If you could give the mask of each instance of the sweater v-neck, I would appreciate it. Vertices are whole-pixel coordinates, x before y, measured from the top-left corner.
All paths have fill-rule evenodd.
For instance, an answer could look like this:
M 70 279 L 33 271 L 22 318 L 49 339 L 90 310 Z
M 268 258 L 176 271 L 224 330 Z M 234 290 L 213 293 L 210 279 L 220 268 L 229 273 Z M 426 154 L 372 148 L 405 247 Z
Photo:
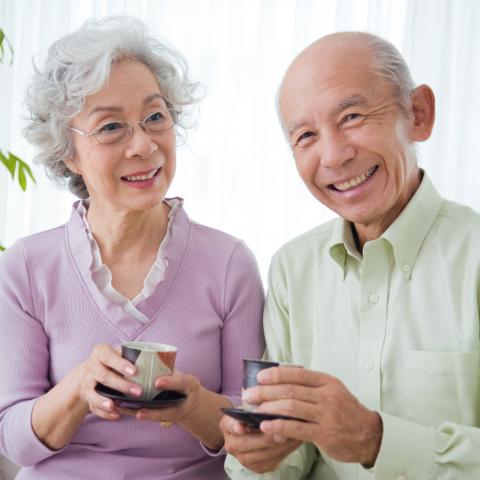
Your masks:
M 148 318 L 148 322 L 142 322 L 124 310 L 121 305 L 113 302 L 102 293 L 93 281 L 90 269 L 92 262 L 92 254 L 87 229 L 75 205 L 74 204 L 70 219 L 66 226 L 66 242 L 73 261 L 91 300 L 95 303 L 105 320 L 123 332 L 126 338 L 135 338 L 142 330 L 148 326 L 161 311 L 167 298 L 168 294 L 174 283 L 189 242 L 191 223 L 182 206 L 179 207 L 171 226 L 171 239 L 166 247 L 165 258 L 168 264 L 163 281 L 158 284 L 152 294 L 136 305 L 137 309 Z

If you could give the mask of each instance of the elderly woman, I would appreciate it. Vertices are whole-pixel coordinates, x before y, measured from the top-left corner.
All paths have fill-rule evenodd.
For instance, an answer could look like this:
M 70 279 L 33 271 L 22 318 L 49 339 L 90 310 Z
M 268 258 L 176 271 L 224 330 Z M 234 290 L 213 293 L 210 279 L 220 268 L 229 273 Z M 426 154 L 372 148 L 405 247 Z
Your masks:
M 81 200 L 75 203 L 67 225 L 19 240 L 0 257 L 0 451 L 21 467 L 18 480 L 137 479 L 223 479 L 223 439 L 218 424 L 222 414 L 220 409 L 238 401 L 241 379 L 242 357 L 260 357 L 264 347 L 261 326 L 263 292 L 255 261 L 243 242 L 221 232 L 192 222 L 185 213 L 181 199 L 164 197 L 174 177 L 176 137 L 189 106 L 195 102 L 196 85 L 188 80 L 184 59 L 174 50 L 149 36 L 140 21 L 119 17 L 86 22 L 80 30 L 57 41 L 50 48 L 45 68 L 36 73 L 26 101 L 32 115 L 25 135 L 40 151 L 38 158 L 54 179 L 63 179 Z M 140 397 L 142 389 L 131 379 L 136 367 L 121 356 L 116 346 L 130 340 L 168 343 L 178 346 L 175 374 L 156 379 L 156 387 L 184 393 L 185 401 L 159 409 L 126 410 L 94 389 L 100 383 L 121 393 Z

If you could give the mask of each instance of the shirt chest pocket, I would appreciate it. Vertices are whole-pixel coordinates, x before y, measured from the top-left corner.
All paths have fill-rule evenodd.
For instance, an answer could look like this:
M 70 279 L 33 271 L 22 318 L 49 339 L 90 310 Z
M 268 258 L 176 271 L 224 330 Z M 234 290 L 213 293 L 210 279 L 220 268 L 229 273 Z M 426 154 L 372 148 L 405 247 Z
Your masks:
M 472 426 L 480 426 L 480 350 L 461 353 L 457 352 L 435 352 L 412 350 L 407 352 L 404 374 L 403 392 L 406 417 L 415 422 L 428 426 L 439 426 L 444 420 Z

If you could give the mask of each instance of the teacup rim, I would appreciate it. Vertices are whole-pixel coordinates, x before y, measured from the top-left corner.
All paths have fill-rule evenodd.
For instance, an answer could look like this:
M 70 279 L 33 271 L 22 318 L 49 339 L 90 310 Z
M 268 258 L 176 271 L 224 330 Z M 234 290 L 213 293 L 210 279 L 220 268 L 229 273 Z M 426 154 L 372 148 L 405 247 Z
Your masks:
M 136 341 L 125 341 L 127 342 L 122 342 L 121 346 L 125 346 L 126 348 L 130 348 L 142 351 L 153 352 L 177 352 L 177 347 L 169 344 L 158 342 Z

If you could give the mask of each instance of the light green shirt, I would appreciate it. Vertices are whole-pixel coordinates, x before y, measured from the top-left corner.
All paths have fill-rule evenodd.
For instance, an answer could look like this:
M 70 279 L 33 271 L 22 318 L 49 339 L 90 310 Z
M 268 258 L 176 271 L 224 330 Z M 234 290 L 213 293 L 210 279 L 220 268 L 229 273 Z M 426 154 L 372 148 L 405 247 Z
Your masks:
M 421 185 L 403 212 L 381 237 L 364 245 L 363 257 L 357 251 L 349 222 L 336 219 L 301 236 L 281 248 L 272 261 L 264 323 L 268 358 L 297 364 L 338 377 L 362 403 L 382 416 L 384 432 L 380 451 L 374 468 L 368 471 L 360 465 L 337 462 L 319 453 L 312 444 L 305 444 L 284 460 L 276 474 L 256 475 L 244 468 L 230 455 L 226 461 L 226 470 L 232 478 L 315 479 L 439 480 L 480 478 L 480 346 L 479 319 L 480 249 L 480 215 L 467 207 L 442 199 L 425 174 Z

